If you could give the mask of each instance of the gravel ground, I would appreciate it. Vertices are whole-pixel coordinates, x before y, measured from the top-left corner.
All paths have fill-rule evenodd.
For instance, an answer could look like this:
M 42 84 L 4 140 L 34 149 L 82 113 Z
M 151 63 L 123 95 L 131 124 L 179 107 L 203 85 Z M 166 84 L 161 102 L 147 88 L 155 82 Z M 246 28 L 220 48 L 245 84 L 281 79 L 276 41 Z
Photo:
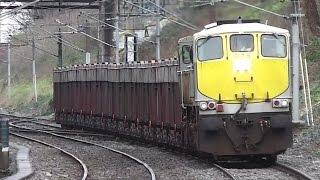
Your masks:
M 44 141 L 62 148 L 67 151 L 73 154 L 83 161 L 86 165 L 88 169 L 88 179 L 106 179 L 104 178 L 113 179 L 151 179 L 149 174 L 142 165 L 137 164 L 137 163 L 122 156 L 101 148 L 85 144 L 62 139 L 45 135 L 34 135 L 28 134 L 27 136 Z M 50 172 L 51 175 L 55 175 L 61 173 L 57 171 L 55 172 Z M 51 158 L 53 153 L 47 153 L 47 158 Z M 63 159 L 58 161 L 61 163 L 64 163 Z M 78 174 L 83 171 L 78 170 Z M 54 177 L 49 179 L 55 179 Z M 66 171 L 66 169 L 63 170 Z
M 176 152 L 171 152 L 170 150 L 152 146 L 135 143 L 131 143 L 128 141 L 115 141 L 114 142 L 115 138 L 110 136 L 110 138 L 92 137 L 86 137 L 72 136 L 84 140 L 89 140 L 127 153 L 136 157 L 148 164 L 149 164 L 156 174 L 158 179 L 222 179 L 229 179 L 225 174 L 213 166 L 212 162 L 209 160 L 206 162 L 202 160 L 190 155 L 180 154 Z
M 18 138 L 10 135 L 10 141 L 20 145 L 26 146 L 26 147 L 30 148 L 30 158 L 34 171 L 34 175 L 29 178 L 31 180 L 38 180 L 61 179 L 68 179 L 72 180 L 76 179 L 80 179 L 81 177 L 79 173 L 81 169 L 80 165 L 72 159 L 63 154 L 59 151 L 40 144 L 28 141 L 24 139 Z
M 290 175 L 278 170 L 271 167 L 270 168 L 254 169 L 228 169 L 229 172 L 236 177 L 241 180 L 272 180 L 293 180 L 297 179 L 291 176 Z
M 286 153 L 284 155 L 280 155 L 278 159 L 279 159 L 279 161 L 296 168 L 304 172 L 305 172 L 312 177 L 316 179 L 320 179 L 320 126 L 316 125 L 315 127 L 311 128 L 305 129 L 294 138 L 294 143 L 292 148 L 288 149 Z
M 130 140 L 120 141 L 112 136 L 108 137 L 78 137 L 76 138 L 87 140 L 108 146 L 128 153 L 142 160 L 151 166 L 156 174 L 158 179 L 229 179 L 221 172 L 215 168 L 210 160 L 206 162 L 202 159 L 199 160 L 197 157 L 177 153 L 169 150 L 142 144 L 140 143 L 131 143 Z M 278 160 L 280 162 L 296 168 L 308 174 L 316 179 L 320 179 L 320 126 L 315 126 L 314 128 L 310 128 L 297 131 L 295 134 L 293 147 L 289 149 L 285 154 L 279 155 Z M 143 167 L 137 167 L 137 165 L 129 165 L 128 161 L 125 162 L 119 161 L 120 158 L 110 154 L 107 150 L 97 150 L 97 148 L 92 147 L 83 147 L 78 146 L 78 153 L 82 154 L 84 151 L 91 154 L 83 161 L 87 164 L 89 171 L 89 179 L 103 179 L 103 177 L 108 177 L 112 179 L 116 178 L 139 179 L 148 178 L 146 176 L 147 172 L 141 177 Z M 230 173 L 241 179 L 296 179 L 285 173 L 270 167 L 271 168 L 257 169 L 229 169 Z M 90 175 L 90 173 L 94 168 L 100 175 Z M 118 162 L 110 167 L 107 164 L 111 162 Z M 73 145 L 70 144 L 69 150 L 74 149 Z M 118 164 L 125 164 L 126 166 L 122 167 Z M 120 172 L 118 168 L 125 170 Z M 102 153 L 104 158 L 101 158 Z
M 9 146 L 9 168 L 7 172 L 0 172 L 0 178 L 7 177 L 5 176 L 10 176 L 16 173 L 17 171 L 16 157 L 17 153 L 17 149 L 13 148 L 14 147 Z

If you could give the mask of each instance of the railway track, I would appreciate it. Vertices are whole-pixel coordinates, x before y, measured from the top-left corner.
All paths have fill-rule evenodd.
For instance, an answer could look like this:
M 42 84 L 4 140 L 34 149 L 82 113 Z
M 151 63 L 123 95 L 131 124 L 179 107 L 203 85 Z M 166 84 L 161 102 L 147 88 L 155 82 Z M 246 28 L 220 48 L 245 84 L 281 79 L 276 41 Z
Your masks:
M 155 180 L 156 178 L 155 174 L 153 170 L 148 164 L 133 156 L 126 153 L 106 146 L 96 143 L 71 137 L 65 136 L 61 134 L 76 135 L 88 135 L 101 136 L 101 134 L 98 134 L 90 133 L 82 131 L 83 132 L 68 130 L 64 130 L 42 129 L 34 129 L 29 127 L 25 127 L 17 125 L 17 124 L 22 123 L 27 123 L 25 122 L 34 123 L 40 125 L 41 125 L 52 128 L 56 128 L 56 126 L 40 123 L 34 121 L 30 118 L 27 118 L 27 120 L 19 120 L 10 122 L 10 127 L 12 127 L 14 131 L 16 130 L 22 132 L 33 132 L 40 133 L 53 136 L 56 137 L 81 143 L 88 145 L 92 145 L 112 152 L 123 156 L 132 160 L 140 165 L 141 165 L 148 171 L 150 175 L 150 179 Z M 24 118 L 22 117 L 18 117 L 22 119 Z M 34 138 L 29 138 L 32 139 Z
M 290 179 L 295 180 L 293 179 L 302 180 L 316 180 L 307 174 L 297 169 L 285 164 L 278 162 L 271 166 L 266 165 L 265 166 L 263 162 L 256 164 L 254 162 L 248 163 L 250 162 L 239 162 L 237 163 L 233 162 L 236 163 L 226 169 L 227 172 L 236 179 L 242 179 L 246 180 L 253 179 Z M 256 167 L 260 167 L 258 168 L 252 168 L 252 166 Z
M 100 144 L 86 141 L 85 140 L 77 139 L 72 137 L 64 136 L 65 135 L 74 135 L 81 136 L 85 135 L 92 136 L 109 136 L 104 134 L 99 134 L 85 131 L 77 130 L 63 130 L 55 125 L 43 123 L 38 122 L 31 118 L 26 118 L 28 119 L 18 121 L 16 122 L 11 122 L 10 125 L 21 132 L 41 133 L 51 135 L 57 137 L 66 139 L 79 142 L 86 144 L 92 145 L 105 149 L 110 150 L 110 151 L 124 155 L 129 158 L 132 159 L 145 167 L 149 172 L 151 176 L 151 179 L 155 178 L 154 172 L 152 170 L 149 165 L 134 157 L 122 152 L 116 150 Z M 279 163 L 278 163 L 271 167 L 270 168 L 276 169 L 287 174 L 290 174 L 291 177 L 295 177 L 296 179 L 311 180 L 312 180 L 312 178 L 306 174 L 296 169 L 286 165 Z M 224 168 L 217 164 L 213 164 L 214 167 L 220 171 L 229 179 L 235 180 L 239 179 L 237 175 L 237 174 L 230 172 L 228 169 Z M 38 125 L 45 127 L 46 128 L 41 128 L 35 129 L 27 127 L 22 127 L 15 124 L 17 123 L 30 123 Z M 19 119 L 23 118 L 24 117 L 19 117 Z
M 287 165 L 277 162 L 274 166 L 274 168 L 275 168 L 288 173 L 300 180 L 313 180 L 315 179 L 311 177 L 305 173 L 301 171 L 300 171 L 297 169 Z
M 102 136 L 100 137 L 106 136 L 110 137 L 109 135 L 94 133 L 78 130 L 63 130 L 55 125 L 38 122 L 35 120 L 31 118 L 26 118 L 26 120 L 20 120 L 15 122 L 11 122 L 10 124 L 14 129 L 12 130 L 19 132 L 26 133 L 24 132 L 31 133 L 42 133 L 49 134 L 55 136 L 77 141 L 78 142 L 86 143 L 85 141 L 73 138 L 62 136 L 63 135 L 78 135 L 83 136 L 81 135 L 90 136 Z M 217 164 L 212 165 L 229 179 L 234 180 L 238 180 L 234 176 L 229 173 L 226 169 L 222 167 Z M 22 127 L 15 124 L 21 123 L 22 124 L 29 123 L 42 126 L 46 128 L 38 128 L 36 129 L 28 127 Z M 105 149 L 107 147 L 94 143 L 90 142 L 90 145 L 94 145 Z M 17 120 L 22 118 L 24 117 L 14 117 L 18 119 Z M 153 178 L 154 177 L 150 178 L 153 179 Z
M 82 169 L 82 178 L 80 179 L 85 180 L 87 178 L 88 174 L 88 170 L 86 164 L 78 158 L 78 157 L 71 153 L 57 146 L 50 144 L 46 142 L 29 137 L 21 134 L 10 132 L 10 134 L 19 138 L 26 139 L 26 140 L 38 143 L 48 147 L 53 148 L 60 151 L 64 154 L 70 157 L 76 161 L 81 165 Z

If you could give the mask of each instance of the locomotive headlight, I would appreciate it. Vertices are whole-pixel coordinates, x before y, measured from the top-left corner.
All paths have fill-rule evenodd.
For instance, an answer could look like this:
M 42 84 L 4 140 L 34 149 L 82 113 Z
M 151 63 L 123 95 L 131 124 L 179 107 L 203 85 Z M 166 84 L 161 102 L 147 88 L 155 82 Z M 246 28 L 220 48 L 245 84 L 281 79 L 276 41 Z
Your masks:
M 233 66 L 233 70 L 236 71 L 249 71 L 251 67 L 250 61 L 248 60 L 238 60 L 234 62 Z
M 207 102 L 200 102 L 199 107 L 200 105 L 200 109 L 204 111 L 208 109 L 208 107 Z
M 213 110 L 216 108 L 216 103 L 212 101 L 209 101 L 208 104 L 208 109 Z
M 288 107 L 289 104 L 287 100 L 282 100 L 281 105 L 283 107 Z
M 272 102 L 272 107 L 277 108 L 285 108 L 289 107 L 289 101 L 286 99 L 273 99 Z

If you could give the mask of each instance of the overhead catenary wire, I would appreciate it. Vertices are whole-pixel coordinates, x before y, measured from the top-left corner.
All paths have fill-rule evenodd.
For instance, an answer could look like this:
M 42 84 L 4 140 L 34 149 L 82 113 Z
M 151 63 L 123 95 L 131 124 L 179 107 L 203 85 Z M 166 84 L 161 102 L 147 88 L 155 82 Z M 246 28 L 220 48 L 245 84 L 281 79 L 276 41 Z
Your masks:
M 16 3 L 16 0 L 12 1 L 14 2 L 10 2 L 10 4 L 8 4 L 8 5 L 1 9 L 0 8 L 0 12 L 1 12 L 11 6 Z
M 31 5 L 39 2 L 43 0 L 35 0 L 35 1 L 28 3 L 27 3 L 12 10 L 4 13 L 0 15 L 0 20 L 1 20 L 7 16 L 18 11 Z
M 154 14 L 155 15 L 160 15 L 160 16 L 165 18 L 169 20 L 170 21 L 182 26 L 192 30 L 196 31 L 199 29 L 197 28 L 192 27 L 189 25 L 187 25 L 183 23 L 181 23 L 168 17 L 169 16 L 165 16 L 161 14 L 159 14 L 143 7 L 139 5 L 133 3 L 127 0 L 122 0 L 129 4 L 136 7 L 137 8 L 139 8 L 149 12 L 150 13 Z
M 280 14 L 272 11 L 261 8 L 248 3 L 242 2 L 244 1 L 236 0 L 231 0 L 234 1 L 243 5 L 253 8 L 263 11 L 267 13 L 275 15 L 281 17 L 288 19 L 290 18 L 289 16 Z
M 62 22 L 58 19 L 56 19 L 56 22 L 71 29 L 76 31 L 82 34 L 95 40 L 110 47 L 116 48 L 115 47 L 115 46 L 103 41 L 88 34 L 78 30 L 79 29 L 73 28 L 75 27 L 70 26 L 67 24 Z
M 191 27 L 195 28 L 196 29 L 200 30 L 202 28 L 197 27 L 197 26 L 192 24 L 188 22 L 182 18 L 178 16 L 172 12 L 171 12 L 160 6 L 159 6 L 155 3 L 149 0 L 145 0 L 150 3 L 158 8 L 159 8 L 165 12 L 171 15 L 180 20 Z
M 36 44 L 35 48 L 43 52 L 52 56 L 57 57 L 57 55 L 51 52 L 41 48 L 39 48 Z M 30 40 L 26 41 L 22 40 L 16 37 L 12 36 L 13 38 L 21 42 L 26 43 L 25 45 L 26 45 L 30 46 L 31 44 L 30 45 L 28 41 Z
M 120 28 L 118 28 L 115 26 L 100 20 L 85 13 L 81 12 L 81 15 L 83 15 L 89 18 L 99 22 L 110 27 L 117 29 L 123 32 L 127 32 L 126 33 L 138 38 L 143 40 L 147 42 L 149 42 L 153 44 L 157 44 L 153 41 L 147 40 L 144 38 L 142 38 L 132 33 L 126 31 Z
M 76 50 L 81 52 L 86 53 L 86 51 L 76 46 L 72 43 L 66 40 L 59 37 L 59 36 L 52 33 L 43 28 L 39 27 L 35 25 L 33 27 L 40 29 L 48 34 L 52 35 L 49 37 L 47 37 L 57 42 L 59 41 L 57 40 L 55 40 L 58 39 L 62 41 L 64 45 L 68 46 Z M 39 34 L 43 34 L 42 33 L 33 29 L 28 28 L 31 32 L 33 34 L 32 32 L 35 32 Z M 17 21 L 17 22 L 21 24 L 23 23 L 18 20 Z M 57 57 L 56 54 L 55 57 Z M 28 27 L 30 26 L 29 24 Z M 53 38 L 57 38 L 55 39 Z
M 29 58 L 14 52 L 15 51 L 11 51 L 12 54 L 24 59 L 32 62 L 34 60 L 31 58 Z
M 72 48 L 76 50 L 80 51 L 84 53 L 86 52 L 85 50 L 80 48 L 76 46 L 72 43 L 62 38 L 61 38 L 57 35 L 56 35 L 53 33 L 44 29 L 44 28 L 39 27 L 35 26 L 36 27 L 42 30 L 46 33 L 52 35 L 50 36 L 55 37 L 50 39 L 53 40 L 57 42 L 59 41 L 57 40 L 61 40 L 63 44 Z M 40 34 L 40 32 L 35 30 L 32 31 L 34 31 Z

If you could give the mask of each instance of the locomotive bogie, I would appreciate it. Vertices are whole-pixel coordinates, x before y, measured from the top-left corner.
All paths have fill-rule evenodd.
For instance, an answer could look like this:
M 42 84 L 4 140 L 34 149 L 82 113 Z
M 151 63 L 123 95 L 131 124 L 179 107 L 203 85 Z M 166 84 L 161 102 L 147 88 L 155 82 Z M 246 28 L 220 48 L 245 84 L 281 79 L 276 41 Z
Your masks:
M 202 115 L 199 119 L 199 150 L 202 152 L 208 152 L 219 156 L 250 155 L 259 155 L 263 154 L 276 155 L 284 152 L 288 147 L 292 146 L 291 118 L 289 113 L 257 113 L 255 114 L 241 114 L 236 117 L 229 115 L 218 115 L 214 116 Z

